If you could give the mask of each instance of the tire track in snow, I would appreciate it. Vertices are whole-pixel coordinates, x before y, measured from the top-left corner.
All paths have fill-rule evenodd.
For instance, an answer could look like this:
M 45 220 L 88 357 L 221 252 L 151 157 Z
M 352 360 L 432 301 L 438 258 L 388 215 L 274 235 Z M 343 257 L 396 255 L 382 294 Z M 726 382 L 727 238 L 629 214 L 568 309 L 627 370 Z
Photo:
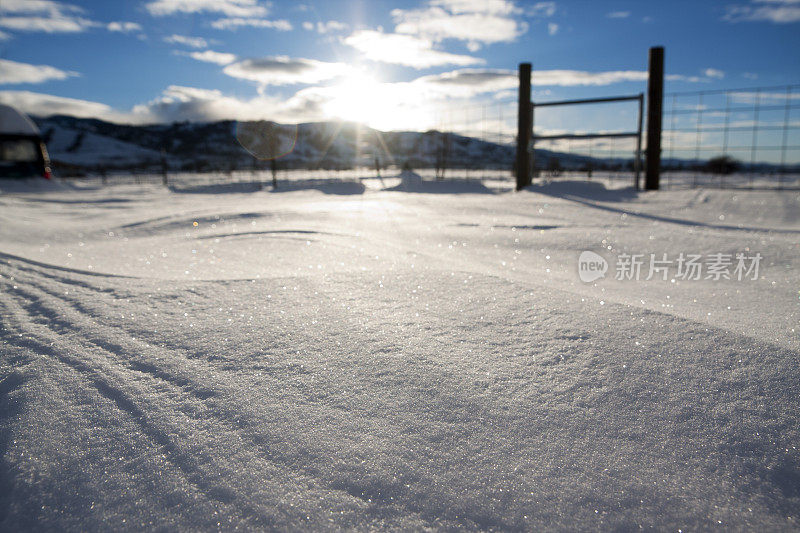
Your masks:
M 120 341 L 109 341 L 86 327 L 75 328 L 82 322 L 90 321 L 93 327 L 113 336 L 120 333 L 127 335 L 123 328 L 102 325 L 93 321 L 91 311 L 28 276 L 23 275 L 26 286 L 18 279 L 17 290 L 33 303 L 19 306 L 30 319 L 39 314 L 45 317 L 48 323 L 57 325 L 56 330 L 44 324 L 37 324 L 37 329 L 45 329 L 44 338 L 48 337 L 47 332 L 75 340 L 95 348 L 105 359 L 102 372 L 74 357 L 64 356 L 41 343 L 29 347 L 54 357 L 75 370 L 94 385 L 101 395 L 113 401 L 119 408 L 127 413 L 143 428 L 143 432 L 172 456 L 172 461 L 200 491 L 223 503 L 234 503 L 235 494 L 225 487 L 209 486 L 203 483 L 203 479 L 216 477 L 193 467 L 184 472 L 184 467 L 192 464 L 191 458 L 180 452 L 181 446 L 170 439 L 169 434 L 178 434 L 181 430 L 161 431 L 156 423 L 147 421 L 149 411 L 138 404 L 135 393 L 125 391 L 123 386 L 114 386 L 103 375 L 113 374 L 110 361 L 124 366 L 127 370 L 146 374 L 151 378 L 165 382 L 200 401 L 219 396 L 213 388 L 200 388 L 188 378 L 173 375 L 147 361 L 123 360 L 119 355 L 138 351 L 142 354 L 154 351 L 171 351 L 163 348 L 157 348 L 141 340 L 127 337 Z M 222 401 L 211 404 L 203 402 L 203 414 L 213 415 L 214 438 L 218 438 L 221 425 L 236 440 L 244 439 L 257 450 L 260 458 L 267 461 L 271 468 L 289 471 L 276 474 L 288 480 L 284 484 L 296 485 L 292 477 L 307 478 L 302 485 L 315 484 L 322 490 L 343 495 L 375 510 L 388 505 L 396 507 L 400 502 L 393 498 L 382 499 L 377 493 L 364 492 L 338 481 L 320 478 L 314 468 L 298 464 L 289 456 L 282 457 L 284 453 L 274 454 L 269 450 L 270 438 L 247 430 L 258 426 L 259 421 L 248 416 L 246 412 L 226 409 Z M 191 364 L 194 368 L 193 375 L 202 375 L 207 382 L 212 373 L 181 353 L 181 364 Z M 177 408 L 201 423 L 209 422 L 207 418 L 197 418 L 197 412 Z M 406 517 L 413 516 L 420 517 L 418 510 L 406 507 Z M 252 493 L 251 487 L 246 487 L 238 493 Z M 250 510 L 247 516 L 256 516 L 257 510 Z M 268 472 L 271 479 L 277 477 L 275 472 Z M 228 449 L 228 458 L 236 453 Z M 117 377 L 117 382 L 124 382 L 125 378 Z M 252 466 L 245 463 L 244 468 Z
M 34 312 L 38 311 L 40 316 L 46 319 L 48 323 L 57 325 L 59 330 L 55 332 L 68 337 L 80 336 L 80 340 L 103 350 L 110 355 L 114 355 L 116 361 L 131 370 L 151 375 L 182 389 L 185 393 L 202 400 L 213 397 L 216 393 L 186 378 L 170 374 L 151 363 L 134 360 L 121 360 L 118 355 L 131 351 L 122 344 L 108 339 L 88 329 L 75 330 L 76 323 L 61 317 L 65 314 L 69 314 L 69 311 L 61 307 L 62 314 L 55 310 L 59 301 L 68 306 L 78 315 L 78 319 L 91 317 L 91 310 L 85 308 L 80 303 L 63 298 L 57 293 L 47 288 L 30 283 L 28 287 L 18 286 L 17 291 L 24 293 L 28 300 L 37 304 L 34 309 L 28 309 L 29 316 L 34 316 Z M 136 344 L 135 348 L 146 350 L 156 350 L 152 345 L 129 338 Z M 111 327 L 95 324 L 97 328 L 106 329 Z M 127 333 L 121 328 L 112 328 L 118 332 Z M 42 291 L 37 296 L 35 290 Z M 35 287 L 34 292 L 29 289 Z M 55 305 L 52 300 L 56 301 Z
M 143 434 L 162 450 L 167 460 L 183 474 L 188 484 L 211 500 L 238 508 L 242 517 L 250 527 L 278 528 L 277 518 L 285 512 L 279 505 L 282 501 L 258 505 L 249 500 L 243 502 L 239 496 L 247 497 L 258 493 L 257 484 L 265 479 L 272 481 L 279 480 L 290 494 L 298 492 L 315 481 L 280 471 L 285 465 L 271 461 L 263 454 L 258 457 L 262 465 L 255 464 L 241 453 L 239 447 L 243 435 L 238 433 L 238 428 L 224 418 L 212 420 L 210 426 L 214 431 L 210 436 L 214 442 L 226 441 L 214 450 L 217 456 L 226 460 L 238 460 L 236 472 L 229 472 L 206 453 L 208 447 L 203 448 L 203 454 L 198 453 L 196 441 L 185 441 L 199 432 L 171 425 L 163 416 L 155 416 L 159 409 L 123 384 L 130 380 L 114 370 L 110 363 L 93 358 L 91 362 L 100 363 L 96 367 L 82 360 L 81 354 L 64 342 L 61 335 L 43 325 L 24 320 L 33 316 L 23 307 L 0 292 L 0 303 L 7 311 L 5 315 L 13 318 L 21 336 L 3 335 L 9 343 L 31 350 L 71 369 L 79 378 L 88 383 L 104 398 L 111 402 L 139 426 Z M 262 472 L 263 478 L 244 479 L 241 474 L 248 471 Z M 265 445 L 263 440 L 249 439 L 262 450 Z M 200 454 L 209 466 L 204 468 L 195 458 Z M 228 485 L 209 483 L 214 479 L 225 480 Z M 227 436 L 220 431 L 220 425 L 227 426 Z M 174 400 L 160 393 L 159 400 Z M 210 422 L 206 419 L 196 418 L 196 422 Z M 183 441 L 176 436 L 185 435 Z M 262 468 L 265 460 L 268 468 Z
M 217 502 L 237 507 L 250 524 L 259 527 L 275 527 L 275 518 L 262 512 L 271 508 L 259 509 L 249 502 L 236 497 L 240 494 L 249 495 L 255 492 L 252 486 L 234 487 L 208 482 L 215 479 L 236 480 L 235 476 L 228 474 L 205 452 L 202 457 L 212 468 L 203 468 L 196 458 L 197 453 L 191 453 L 183 450 L 196 449 L 194 442 L 183 442 L 175 437 L 183 433 L 188 437 L 197 433 L 173 426 L 162 416 L 155 415 L 159 410 L 150 402 L 142 401 L 141 396 L 124 384 L 129 380 L 113 369 L 111 364 L 96 357 L 91 359 L 96 367 L 83 360 L 80 353 L 68 346 L 59 333 L 42 324 L 36 324 L 29 320 L 34 316 L 20 304 L 0 293 L 0 302 L 8 311 L 6 315 L 11 316 L 16 323 L 16 328 L 24 337 L 6 339 L 21 347 L 30 349 L 70 368 L 82 379 L 92 385 L 99 395 L 112 402 L 119 410 L 128 415 L 148 438 L 162 450 L 171 464 L 177 468 L 196 491 Z M 233 444 L 240 439 L 235 436 L 227 438 L 219 457 L 231 458 L 236 453 Z M 213 420 L 214 440 L 222 440 L 218 425 L 225 420 Z M 162 400 L 168 399 L 162 394 L 158 396 Z M 270 471 L 271 477 L 276 473 Z
M 73 274 L 77 274 L 96 277 L 116 279 L 139 279 L 135 277 L 117 274 L 97 272 L 92 271 L 60 266 L 39 261 L 8 253 L 0 251 L 0 258 L 6 261 L 7 263 L 12 260 L 49 269 Z
M 166 431 L 162 431 L 135 399 L 135 395 L 119 385 L 112 384 L 110 378 L 116 378 L 117 383 L 121 381 L 110 368 L 100 368 L 102 364 L 95 367 L 82 360 L 80 354 L 66 344 L 58 333 L 41 324 L 32 321 L 33 316 L 30 311 L 4 293 L 0 293 L 0 302 L 7 311 L 5 315 L 17 323 L 15 329 L 23 336 L 3 335 L 6 341 L 17 346 L 33 350 L 54 360 L 71 369 L 82 379 L 92 385 L 99 395 L 110 401 L 133 420 L 145 435 L 166 452 L 173 465 L 185 475 L 186 479 L 202 493 L 219 502 L 230 503 L 234 497 L 227 488 L 207 484 L 203 474 L 190 456 L 183 452 Z M 92 362 L 99 363 L 96 357 Z
M 30 263 L 26 262 L 20 258 L 14 260 L 14 263 L 8 260 L 7 265 L 16 270 L 31 274 L 38 277 L 42 277 L 64 284 L 82 288 L 100 294 L 120 296 L 119 290 L 112 288 L 102 288 L 83 281 L 64 276 L 60 276 L 49 273 L 46 269 L 55 267 L 46 267 L 44 263 L 38 263 L 34 262 Z
M 256 447 L 270 456 L 267 439 L 263 436 L 241 433 L 242 427 L 257 426 L 257 420 L 250 420 L 239 411 L 222 408 L 221 412 L 206 404 L 205 407 L 216 416 L 215 424 L 226 425 L 228 430 L 246 438 Z M 204 400 L 218 394 L 212 389 L 197 390 L 192 382 L 185 378 L 172 375 L 148 362 L 128 360 L 115 359 L 130 370 L 145 372 L 181 388 L 189 387 L 187 392 Z M 362 490 L 337 481 L 318 479 L 319 483 L 326 485 L 329 490 L 344 493 L 366 504 L 375 505 L 393 505 L 398 503 L 366 489 Z M 85 336 L 87 332 L 83 330 L 81 338 L 82 342 L 88 342 L 112 355 L 129 352 L 127 348 L 121 344 Z M 90 312 L 59 294 L 42 286 L 36 286 L 39 290 L 56 300 L 72 306 L 75 312 L 88 317 Z M 47 319 L 59 325 L 62 333 L 69 336 L 74 336 L 74 324 L 59 317 L 51 308 Z M 137 339 L 129 338 L 125 340 L 144 350 L 142 352 L 157 349 L 151 345 Z M 39 310 L 48 304 L 33 292 L 28 292 L 27 296 L 39 302 Z M 294 464 L 296 470 L 308 475 L 312 479 L 316 479 L 312 474 L 308 474 L 309 468 Z M 194 374 L 209 377 L 212 373 L 207 369 L 197 369 Z M 190 364 L 197 367 L 202 366 L 182 355 L 181 363 Z M 282 462 L 272 461 L 278 468 L 290 465 L 287 461 Z M 124 331 L 122 328 L 96 325 L 95 326 L 107 329 Z M 228 423 L 234 416 L 240 420 L 239 425 Z M 25 280 L 35 284 L 32 280 Z
M 412 517 L 429 526 L 435 522 L 436 515 L 413 501 L 410 497 L 403 497 L 404 488 L 397 493 L 398 487 L 390 487 L 386 495 L 372 485 L 369 479 L 360 481 L 343 481 L 341 476 L 320 475 L 317 464 L 327 460 L 320 452 L 308 449 L 299 454 L 309 454 L 315 460 L 309 465 L 298 462 L 298 454 L 291 452 L 287 453 L 284 449 L 293 444 L 277 436 L 280 450 L 275 453 L 270 449 L 276 435 L 266 436 L 248 428 L 255 428 L 263 421 L 241 409 L 231 409 L 220 401 L 206 406 L 214 411 L 218 421 L 248 441 L 274 464 L 298 473 L 320 485 L 326 490 L 344 495 L 362 505 L 369 505 L 373 512 L 381 513 L 381 509 L 394 509 L 403 508 L 403 513 L 406 518 Z M 97 311 L 79 310 L 83 306 L 77 298 L 73 301 L 38 281 L 26 279 L 51 296 L 56 302 L 60 301 L 69 305 L 77 303 L 78 307 L 75 312 L 86 315 L 93 320 Z M 191 375 L 201 375 L 212 380 L 213 369 L 187 358 L 186 354 L 172 349 L 181 359 L 181 363 L 191 364 L 195 370 Z M 126 337 L 125 341 L 133 344 L 135 348 L 142 348 L 142 353 L 151 350 L 171 351 L 150 345 L 143 341 Z M 118 326 L 103 326 L 94 322 L 93 326 L 105 328 L 112 335 L 119 330 L 125 333 L 125 329 Z M 487 516 L 464 517 L 488 524 L 493 523 Z M 118 344 L 114 349 L 129 353 L 130 349 Z M 229 420 L 236 420 L 238 425 L 227 424 Z M 123 365 L 128 365 L 128 361 L 122 361 Z M 226 397 L 225 403 L 231 399 Z

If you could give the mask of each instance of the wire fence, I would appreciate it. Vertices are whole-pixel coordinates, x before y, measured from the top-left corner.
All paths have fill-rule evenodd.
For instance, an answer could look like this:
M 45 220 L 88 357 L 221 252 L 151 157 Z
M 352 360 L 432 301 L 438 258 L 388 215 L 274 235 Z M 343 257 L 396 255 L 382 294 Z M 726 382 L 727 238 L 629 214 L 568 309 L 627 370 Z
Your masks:
M 508 93 L 504 98 L 471 105 L 438 106 L 426 132 L 377 132 L 350 135 L 339 147 L 340 158 L 333 163 L 311 158 L 292 162 L 284 159 L 271 170 L 271 163 L 246 157 L 233 164 L 226 158 L 226 168 L 212 166 L 201 172 L 183 172 L 163 160 L 161 166 L 129 172 L 89 173 L 100 182 L 186 182 L 191 179 L 199 183 L 269 183 L 273 178 L 284 183 L 319 180 L 355 181 L 385 185 L 387 180 L 409 171 L 425 179 L 486 180 L 503 187 L 513 183 L 518 103 Z M 800 85 L 666 93 L 664 99 L 662 155 L 662 188 L 709 187 L 800 188 Z M 565 138 L 536 140 L 533 162 L 535 176 L 541 179 L 598 180 L 615 187 L 632 185 L 636 162 L 637 138 L 612 137 L 596 139 Z M 534 136 L 629 131 L 635 124 L 637 104 L 627 103 L 611 111 L 597 112 L 582 109 L 571 116 L 540 120 L 537 109 Z M 324 139 L 323 145 L 337 147 L 336 139 Z
M 205 143 L 210 149 L 174 154 L 162 151 L 160 156 L 128 168 L 125 163 L 85 166 L 69 164 L 69 152 L 64 160 L 54 159 L 56 174 L 62 177 L 78 178 L 103 184 L 162 182 L 166 184 L 193 179 L 200 184 L 212 182 L 218 183 L 271 182 L 273 173 L 276 181 L 285 183 L 313 180 L 359 181 L 396 176 L 403 172 L 412 172 L 423 179 L 500 180 L 512 182 L 516 135 L 516 102 L 508 98 L 502 101 L 471 105 L 436 106 L 424 132 L 382 131 L 354 124 L 287 125 L 273 128 L 283 137 L 276 145 L 288 144 L 290 148 L 276 158 L 263 156 L 256 148 L 265 148 L 242 137 L 242 128 L 236 125 L 236 137 L 216 130 L 214 141 Z M 257 136 L 267 133 L 255 123 L 251 133 Z
M 671 187 L 672 178 L 692 174 L 691 186 L 748 187 L 760 186 L 783 187 L 798 187 L 797 175 L 800 170 L 800 85 L 768 86 L 737 89 L 666 93 L 664 104 L 662 163 L 666 186 Z
M 662 188 L 720 187 L 725 188 L 800 188 L 800 85 L 778 86 L 668 93 L 664 97 L 664 107 L 662 141 Z M 536 140 L 534 175 L 546 179 L 601 179 L 621 183 L 633 175 L 636 146 L 636 139 L 610 138 L 606 139 L 576 139 Z M 551 120 L 547 130 L 541 125 L 534 135 L 588 132 L 551 126 L 560 122 Z M 591 111 L 583 119 L 590 123 Z M 609 133 L 609 129 L 599 129 L 597 133 Z
M 477 171 L 470 169 L 451 169 L 443 178 L 435 168 L 421 168 L 410 171 L 395 167 L 384 168 L 379 172 L 369 166 L 338 170 L 312 169 L 283 169 L 274 174 L 268 170 L 247 170 L 195 172 L 170 171 L 165 174 L 160 172 L 120 172 L 56 178 L 75 183 L 79 187 L 97 188 L 110 185 L 121 186 L 163 185 L 174 192 L 215 194 L 224 193 L 247 193 L 262 190 L 277 192 L 316 189 L 326 193 L 339 194 L 357 194 L 367 191 L 389 190 L 410 191 L 418 190 L 420 181 L 432 182 L 446 180 L 472 183 L 467 190 L 478 192 L 490 191 L 499 193 L 513 190 L 515 181 L 506 169 L 484 169 Z

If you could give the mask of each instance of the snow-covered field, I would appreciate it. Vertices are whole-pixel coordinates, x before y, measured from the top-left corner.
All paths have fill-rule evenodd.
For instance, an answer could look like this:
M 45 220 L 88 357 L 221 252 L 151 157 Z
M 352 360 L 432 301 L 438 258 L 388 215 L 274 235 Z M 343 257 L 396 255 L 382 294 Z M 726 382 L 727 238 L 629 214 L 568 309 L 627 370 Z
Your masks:
M 97 187 L 44 181 L 0 184 L 0 530 L 175 530 L 252 528 L 287 530 L 465 529 L 472 530 L 797 530 L 800 519 L 800 191 L 679 190 L 637 194 L 628 189 L 607 190 L 599 183 L 551 183 L 514 194 L 473 182 L 387 181 L 294 184 L 273 191 L 246 186 L 165 188 L 156 184 Z M 737 279 L 733 262 L 727 279 L 682 280 L 672 263 L 667 275 L 615 280 L 619 254 L 678 258 L 680 254 L 761 256 L 757 279 Z M 610 263 L 605 278 L 586 284 L 578 276 L 578 256 L 586 250 L 601 254 Z

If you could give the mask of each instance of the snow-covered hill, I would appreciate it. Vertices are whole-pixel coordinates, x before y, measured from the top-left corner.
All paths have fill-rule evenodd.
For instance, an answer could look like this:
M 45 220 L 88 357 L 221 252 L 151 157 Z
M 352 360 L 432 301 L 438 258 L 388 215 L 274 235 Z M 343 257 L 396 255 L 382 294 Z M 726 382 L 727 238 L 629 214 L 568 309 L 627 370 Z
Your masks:
M 268 166 L 271 155 L 260 150 L 269 142 L 263 130 L 259 131 L 265 138 L 260 141 L 261 147 L 251 146 L 243 132 L 262 123 L 238 123 L 230 121 L 143 126 L 118 125 L 92 119 L 56 116 L 36 120 L 45 138 L 52 158 L 57 166 L 61 162 L 83 167 L 87 170 L 121 170 L 153 167 L 161 164 L 162 153 L 171 170 L 226 170 Z M 354 123 L 303 123 L 297 126 L 275 125 L 276 143 L 288 149 L 277 150 L 283 168 L 350 168 L 354 166 L 373 166 L 376 158 L 382 166 L 432 167 L 440 163 L 459 166 L 470 165 L 509 168 L 513 157 L 513 148 L 453 134 L 404 132 L 380 132 Z
M 327 122 L 286 125 L 224 121 L 209 123 L 177 123 L 166 125 L 135 126 L 114 124 L 94 119 L 81 119 L 63 116 L 35 119 L 44 135 L 56 171 L 63 169 L 63 173 L 155 169 L 161 169 L 162 161 L 171 170 L 195 171 L 269 168 L 272 153 L 280 154 L 279 163 L 282 168 L 310 168 L 339 169 L 375 165 L 375 159 L 382 167 L 393 166 L 399 168 L 481 168 L 512 169 L 515 147 L 454 134 L 435 131 L 423 132 L 383 132 L 352 123 Z M 582 155 L 557 153 L 537 149 L 537 158 L 545 165 L 556 159 L 562 168 L 580 168 L 590 163 L 597 167 L 602 163 Z M 272 136 L 277 137 L 272 148 L 268 145 Z
M 44 136 L 57 174 L 65 175 L 114 171 L 189 171 L 223 171 L 270 168 L 272 156 L 277 155 L 279 168 L 328 169 L 347 169 L 357 167 L 374 167 L 376 162 L 384 168 L 391 166 L 398 168 L 512 169 L 515 157 L 515 147 L 456 134 L 436 131 L 420 132 L 383 132 L 353 123 L 329 122 L 282 125 L 266 122 L 245 122 L 223 121 L 207 123 L 180 123 L 137 126 L 114 124 L 95 119 L 82 119 L 64 116 L 35 119 Z M 573 153 L 564 153 L 536 148 L 535 159 L 539 169 L 577 170 L 582 169 L 632 169 L 632 159 L 606 159 Z M 704 167 L 704 161 L 670 159 L 663 162 L 668 169 L 695 169 Z M 758 164 L 750 170 L 774 172 L 782 170 L 775 165 Z M 783 170 L 800 171 L 796 166 Z

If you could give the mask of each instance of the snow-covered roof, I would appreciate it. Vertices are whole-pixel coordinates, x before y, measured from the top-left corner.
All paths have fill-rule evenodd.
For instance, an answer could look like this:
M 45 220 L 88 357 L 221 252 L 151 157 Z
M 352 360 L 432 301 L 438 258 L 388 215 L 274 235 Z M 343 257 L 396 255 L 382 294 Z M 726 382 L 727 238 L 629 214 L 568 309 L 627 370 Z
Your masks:
M 9 106 L 0 104 L 0 134 L 31 135 L 40 135 L 38 127 L 24 114 Z

